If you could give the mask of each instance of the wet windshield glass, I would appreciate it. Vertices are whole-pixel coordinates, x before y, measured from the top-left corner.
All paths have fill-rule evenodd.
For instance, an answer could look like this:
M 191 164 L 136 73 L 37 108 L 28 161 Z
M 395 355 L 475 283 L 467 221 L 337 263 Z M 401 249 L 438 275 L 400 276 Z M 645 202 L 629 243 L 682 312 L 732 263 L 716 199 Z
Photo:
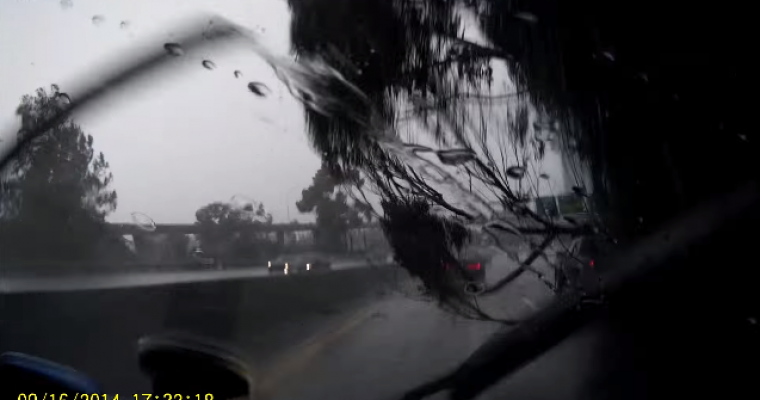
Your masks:
M 703 196 L 700 181 L 689 178 L 702 159 L 678 148 L 679 136 L 657 136 L 687 126 L 684 116 L 705 111 L 687 80 L 711 70 L 712 64 L 680 77 L 681 58 L 660 62 L 641 54 L 657 41 L 642 32 L 641 45 L 609 26 L 619 15 L 599 6 L 572 9 L 550 2 L 453 1 L 424 0 L 102 1 L 89 0 L 7 1 L 0 14 L 0 248 L 0 350 L 28 353 L 74 367 L 98 381 L 104 391 L 129 399 L 152 388 L 137 362 L 136 343 L 165 343 L 139 340 L 176 332 L 213 342 L 239 356 L 256 395 L 271 398 L 389 398 L 452 371 L 498 331 L 508 332 L 566 297 L 579 304 L 604 305 L 608 291 L 620 282 L 606 256 L 659 230 L 681 212 L 732 189 L 749 175 L 739 156 L 719 166 L 700 168 L 706 179 L 721 179 L 725 187 Z M 729 151 L 747 152 L 748 134 L 732 116 L 742 110 L 713 110 L 705 124 L 688 123 L 689 130 L 726 132 L 719 143 Z M 701 90 L 721 98 L 731 91 L 707 81 Z M 685 55 L 695 50 L 673 36 Z M 349 371 L 373 367 L 360 377 Z

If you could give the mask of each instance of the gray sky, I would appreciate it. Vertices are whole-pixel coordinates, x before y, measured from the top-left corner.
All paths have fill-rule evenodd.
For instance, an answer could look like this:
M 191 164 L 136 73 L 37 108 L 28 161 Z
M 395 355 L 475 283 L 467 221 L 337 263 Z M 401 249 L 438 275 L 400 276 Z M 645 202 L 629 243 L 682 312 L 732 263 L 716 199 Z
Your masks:
M 297 213 L 294 204 L 319 167 L 320 161 L 305 141 L 302 106 L 289 96 L 268 66 L 246 48 L 185 54 L 168 72 L 152 76 L 136 87 L 129 87 L 76 118 L 86 132 L 95 136 L 95 149 L 104 152 L 115 178 L 114 186 L 119 196 L 119 207 L 108 219 L 129 222 L 131 212 L 144 212 L 159 222 L 191 222 L 198 208 L 212 201 L 226 201 L 238 193 L 262 202 L 278 221 L 285 221 L 290 206 L 290 218 L 312 219 Z M 180 21 L 204 11 L 215 13 L 260 33 L 265 44 L 274 53 L 287 54 L 289 15 L 285 2 L 280 0 L 228 0 L 224 1 L 150 0 L 74 0 L 70 8 L 62 7 L 58 0 L 0 0 L 0 86 L 4 89 L 0 100 L 0 125 L 7 136 L 21 96 L 33 92 L 35 88 L 57 82 L 64 92 L 83 78 L 89 78 L 98 73 L 97 65 L 105 65 L 145 46 L 161 46 L 172 38 L 171 30 Z M 256 97 L 247 90 L 248 81 L 262 81 L 273 90 L 267 98 Z M 210 72 L 200 65 L 204 58 L 212 59 L 218 68 Z M 234 70 L 241 70 L 245 76 L 236 80 Z M 104 17 L 100 23 L 92 22 L 95 15 Z
M 249 49 L 239 47 L 188 52 L 162 73 L 153 75 L 137 85 L 129 85 L 75 118 L 85 131 L 95 137 L 95 149 L 104 153 L 114 175 L 113 187 L 119 194 L 119 208 L 108 218 L 113 221 L 130 221 L 132 212 L 146 213 L 159 223 L 192 222 L 197 208 L 214 201 L 227 201 L 234 195 L 241 195 L 263 203 L 278 222 L 296 218 L 302 221 L 312 221 L 313 216 L 299 214 L 294 205 L 320 165 L 320 160 L 307 143 L 301 105 L 289 95 L 267 64 Z M 4 135 L 13 134 L 14 111 L 23 95 L 56 82 L 65 91 L 74 89 L 79 81 L 97 79 L 97 74 L 135 51 L 158 48 L 171 41 L 178 23 L 201 13 L 217 14 L 258 33 L 265 46 L 274 54 L 287 55 L 289 50 L 289 14 L 285 0 L 71 0 L 71 7 L 64 7 L 59 0 L 0 0 L 0 112 L 0 127 Z M 540 171 L 551 174 L 553 191 L 562 192 L 564 186 L 559 155 L 549 152 Z M 267 98 L 256 97 L 245 88 L 249 81 L 261 81 L 273 90 Z M 511 90 L 504 68 L 496 66 L 495 73 L 501 91 Z M 200 65 L 205 58 L 211 60 L 218 66 L 211 72 Z M 503 130 L 503 122 L 494 120 L 494 130 Z M 236 80 L 234 70 L 241 70 L 245 76 Z M 546 181 L 541 195 L 549 194 Z M 476 33 L 470 40 L 482 41 Z M 468 36 L 477 30 L 467 28 Z

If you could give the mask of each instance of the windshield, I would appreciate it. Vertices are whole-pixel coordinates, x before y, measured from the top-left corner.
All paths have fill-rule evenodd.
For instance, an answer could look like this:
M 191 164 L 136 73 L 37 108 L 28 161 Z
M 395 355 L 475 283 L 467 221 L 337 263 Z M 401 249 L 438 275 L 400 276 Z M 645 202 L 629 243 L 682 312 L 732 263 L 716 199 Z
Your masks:
M 699 157 L 679 151 L 677 135 L 660 140 L 657 131 L 687 127 L 685 114 L 701 112 L 698 96 L 670 62 L 641 55 L 654 36 L 634 45 L 610 26 L 621 17 L 602 8 L 569 11 L 554 2 L 371 0 L 148 1 L 116 0 L 7 1 L 0 12 L 0 168 L 0 350 L 33 354 L 76 368 L 123 400 L 151 391 L 151 380 L 137 366 L 135 346 L 141 338 L 177 332 L 214 342 L 240 357 L 253 384 L 250 394 L 267 398 L 391 398 L 451 372 L 497 334 L 509 332 L 566 297 L 584 304 L 605 304 L 608 288 L 617 288 L 616 268 L 601 257 L 653 233 L 703 200 L 728 192 L 749 175 L 738 157 L 720 167 L 733 171 L 728 182 L 715 166 L 699 170 L 726 185 L 705 196 L 699 182 L 688 177 Z M 707 125 L 689 124 L 689 129 L 726 130 L 725 149 L 742 152 L 750 134 L 731 125 L 734 110 L 711 110 L 714 116 Z M 498 398 L 513 389 L 501 387 L 481 394 Z M 579 255 L 592 259 L 570 269 L 568 265 Z M 728 89 L 709 86 L 718 97 Z

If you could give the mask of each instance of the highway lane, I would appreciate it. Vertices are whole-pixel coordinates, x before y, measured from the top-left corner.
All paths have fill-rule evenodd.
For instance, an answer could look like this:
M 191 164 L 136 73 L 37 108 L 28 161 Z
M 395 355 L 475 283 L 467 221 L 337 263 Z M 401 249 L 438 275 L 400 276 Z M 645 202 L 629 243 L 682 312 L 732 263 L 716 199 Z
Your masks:
M 745 337 L 729 336 L 737 330 L 726 330 L 726 324 L 713 326 L 705 321 L 704 308 L 694 308 L 691 300 L 673 301 L 669 284 L 629 302 L 618 300 L 600 319 L 582 328 L 479 396 L 481 400 L 512 399 L 546 400 L 565 399 L 668 399 L 708 393 L 721 398 L 741 397 L 756 382 L 754 369 L 734 360 L 739 356 L 748 361 L 757 359 L 746 354 L 757 354 L 757 329 L 744 327 Z M 397 399 L 408 390 L 451 371 L 499 327 L 495 323 L 459 319 L 445 313 L 431 304 L 412 299 L 402 293 L 376 301 L 372 312 L 358 322 L 352 321 L 306 350 L 280 356 L 258 375 L 259 398 L 274 400 L 307 399 L 348 399 L 381 400 Z M 530 274 L 522 276 L 498 295 L 480 300 L 482 307 L 494 315 L 503 318 L 527 316 L 551 298 L 543 284 Z M 747 323 L 742 314 L 735 314 L 734 319 L 724 319 L 737 326 Z M 504 262 L 505 270 L 494 270 L 493 277 L 507 273 L 515 265 Z M 445 399 L 445 393 L 430 398 Z
M 260 373 L 257 383 L 258 397 L 273 399 L 325 398 L 378 400 L 396 398 L 406 390 L 453 369 L 494 333 L 504 326 L 496 322 L 467 320 L 444 311 L 431 302 L 421 300 L 402 290 L 373 303 L 362 320 L 347 322 L 349 328 L 334 335 L 327 335 L 309 349 L 298 349 L 289 354 L 283 354 Z M 513 319 L 526 318 L 551 298 L 551 293 L 538 279 L 526 273 L 505 291 L 479 300 L 481 307 L 495 317 Z M 491 261 L 489 280 L 496 280 L 515 268 L 516 264 L 505 257 L 497 256 Z M 588 349 L 574 346 L 573 350 L 582 352 Z M 561 361 L 567 363 L 572 356 L 565 355 Z
M 469 321 L 453 318 L 432 305 L 395 297 L 377 305 L 377 310 L 354 329 L 334 339 L 316 354 L 308 354 L 299 362 L 290 361 L 281 367 L 286 373 L 271 370 L 259 376 L 257 398 L 282 400 L 289 399 L 350 399 L 379 400 L 398 399 L 405 391 L 452 370 L 499 328 L 499 324 L 479 321 Z M 479 399 L 586 399 L 595 389 L 603 343 L 605 342 L 604 331 L 596 329 L 587 329 L 576 335 L 522 370 L 482 395 Z

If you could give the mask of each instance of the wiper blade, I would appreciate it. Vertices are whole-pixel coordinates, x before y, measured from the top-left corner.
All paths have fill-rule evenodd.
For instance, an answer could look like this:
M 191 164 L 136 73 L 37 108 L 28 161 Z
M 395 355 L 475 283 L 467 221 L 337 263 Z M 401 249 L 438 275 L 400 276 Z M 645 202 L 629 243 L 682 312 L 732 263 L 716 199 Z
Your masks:
M 506 327 L 495 334 L 455 370 L 433 381 L 428 382 L 409 391 L 403 396 L 404 400 L 421 399 L 444 390 L 450 390 L 452 400 L 471 400 L 496 382 L 514 372 L 559 343 L 566 337 L 598 316 L 611 300 L 615 300 L 621 292 L 627 291 L 643 278 L 662 272 L 674 264 L 666 262 L 676 257 L 684 249 L 703 242 L 723 229 L 731 229 L 741 220 L 760 204 L 760 191 L 757 184 L 753 182 L 723 197 L 696 208 L 667 226 L 632 246 L 608 257 L 604 263 L 616 267 L 606 274 L 601 274 L 604 284 L 584 293 L 570 292 L 558 296 L 545 308 L 539 311 L 530 319 L 515 327 Z

